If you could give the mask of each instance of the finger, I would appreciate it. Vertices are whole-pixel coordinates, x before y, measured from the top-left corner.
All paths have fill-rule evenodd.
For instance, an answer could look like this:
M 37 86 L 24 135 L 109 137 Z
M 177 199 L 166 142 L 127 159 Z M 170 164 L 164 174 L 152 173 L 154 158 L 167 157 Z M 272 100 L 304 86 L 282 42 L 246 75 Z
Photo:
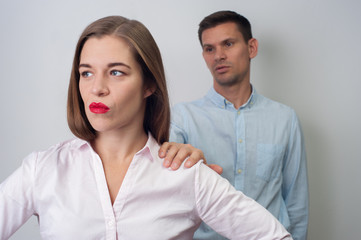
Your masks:
M 165 157 L 168 150 L 170 146 L 170 143 L 168 142 L 164 142 L 160 148 L 158 152 L 158 154 L 160 158 L 164 158 Z
M 173 170 L 177 170 L 182 164 L 192 153 L 193 146 L 192 148 L 191 146 L 187 144 L 183 145 L 185 144 L 181 145 L 181 146 L 173 159 L 171 167 Z
M 209 167 L 216 172 L 221 175 L 223 171 L 223 168 L 221 166 L 214 164 L 210 164 L 208 165 L 207 163 L 208 168 Z
M 187 168 L 191 167 L 201 160 L 203 160 L 203 164 L 204 163 L 206 164 L 207 162 L 202 151 L 198 149 L 194 148 L 191 155 L 190 156 L 187 160 L 187 163 L 186 161 L 185 165 Z
M 170 167 L 173 162 L 173 158 L 174 159 L 176 155 L 179 150 L 179 144 L 174 143 L 170 143 L 167 148 L 166 154 L 164 158 L 163 165 L 163 166 L 167 168 Z

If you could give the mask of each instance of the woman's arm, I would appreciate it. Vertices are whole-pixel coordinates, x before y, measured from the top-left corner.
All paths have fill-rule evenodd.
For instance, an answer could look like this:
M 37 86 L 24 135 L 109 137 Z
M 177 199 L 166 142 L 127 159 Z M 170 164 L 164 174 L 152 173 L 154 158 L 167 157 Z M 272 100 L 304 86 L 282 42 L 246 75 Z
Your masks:
M 25 159 L 21 167 L 19 168 L 0 185 L 0 239 L 7 239 L 30 218 L 34 214 L 33 205 L 33 181 L 34 167 L 30 163 L 36 161 L 31 161 L 35 156 L 35 154 L 31 154 L 27 159 Z
M 195 180 L 195 193 L 197 201 L 196 203 L 199 214 L 203 221 L 221 235 L 231 239 L 245 239 L 249 240 L 253 239 L 257 240 L 288 239 L 293 239 L 290 235 L 277 219 L 262 206 L 252 199 L 246 196 L 241 192 L 236 190 L 228 181 L 204 165 L 200 163 Z

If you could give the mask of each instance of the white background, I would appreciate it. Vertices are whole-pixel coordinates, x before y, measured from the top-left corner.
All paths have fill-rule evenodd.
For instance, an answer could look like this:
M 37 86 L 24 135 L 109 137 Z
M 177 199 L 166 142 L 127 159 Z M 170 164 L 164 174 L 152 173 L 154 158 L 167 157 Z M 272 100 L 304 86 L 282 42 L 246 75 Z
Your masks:
M 361 98 L 359 93 L 361 88 L 361 32 L 360 1 L 354 0 L 335 1 L 331 0 L 296 1 L 282 0 L 240 0 L 236 1 L 186 0 L 179 1 L 143 0 L 125 1 L 119 0 L 87 1 L 63 0 L 56 1 L 34 0 L 0 0 L 0 149 L 0 183 L 20 165 L 23 158 L 32 151 L 45 149 L 56 143 L 72 137 L 66 122 L 66 104 L 67 88 L 75 44 L 82 30 L 92 21 L 108 15 L 121 15 L 141 21 L 149 28 L 160 47 L 165 65 L 172 104 L 182 101 L 189 101 L 203 96 L 212 84 L 212 80 L 201 55 L 201 50 L 197 37 L 198 23 L 207 15 L 215 11 L 229 9 L 234 10 L 246 16 L 252 24 L 254 36 L 259 40 L 259 54 L 252 62 L 251 80 L 258 92 L 292 107 L 296 110 L 303 126 L 307 150 L 310 190 L 310 204 L 309 240 L 320 240 L 359 239 L 361 235 L 360 219 L 361 213 L 360 173 L 361 167 L 360 141 L 361 131 Z M 32 217 L 11 239 L 40 239 L 36 218 Z

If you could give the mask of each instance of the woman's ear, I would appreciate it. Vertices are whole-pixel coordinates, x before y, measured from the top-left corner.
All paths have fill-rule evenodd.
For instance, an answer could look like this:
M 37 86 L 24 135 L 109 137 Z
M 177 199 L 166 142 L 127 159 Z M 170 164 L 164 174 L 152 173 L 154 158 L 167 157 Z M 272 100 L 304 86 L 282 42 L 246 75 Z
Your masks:
M 152 95 L 155 91 L 155 87 L 148 87 L 150 88 L 145 88 L 143 97 L 146 98 Z

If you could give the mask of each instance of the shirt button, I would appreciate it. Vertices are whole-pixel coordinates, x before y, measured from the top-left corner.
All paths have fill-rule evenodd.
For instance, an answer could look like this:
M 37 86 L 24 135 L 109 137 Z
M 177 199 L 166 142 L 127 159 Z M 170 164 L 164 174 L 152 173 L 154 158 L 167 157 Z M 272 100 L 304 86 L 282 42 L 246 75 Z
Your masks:
M 242 143 L 242 139 L 239 139 L 239 143 Z
M 240 115 L 240 111 L 237 111 L 237 114 Z
M 108 226 L 112 227 L 114 225 L 114 221 L 113 220 L 109 220 L 108 222 Z
M 238 169 L 237 172 L 239 174 L 243 171 L 240 169 Z

